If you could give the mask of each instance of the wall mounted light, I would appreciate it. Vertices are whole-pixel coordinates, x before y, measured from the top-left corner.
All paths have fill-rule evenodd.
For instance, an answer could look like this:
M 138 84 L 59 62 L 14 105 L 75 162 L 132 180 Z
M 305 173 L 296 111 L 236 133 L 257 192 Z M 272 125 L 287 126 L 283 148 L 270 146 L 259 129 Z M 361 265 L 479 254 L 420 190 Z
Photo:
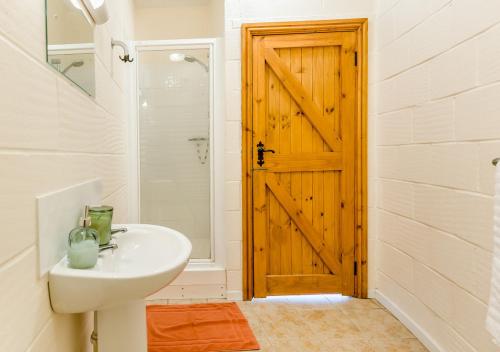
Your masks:
M 109 15 L 105 1 L 106 0 L 69 0 L 72 6 L 81 11 L 82 11 L 89 21 L 95 23 L 93 24 L 100 25 L 105 23 L 109 20 Z
M 109 14 L 107 8 L 105 0 L 81 0 L 92 18 L 97 25 L 103 24 L 107 22 L 109 18 Z

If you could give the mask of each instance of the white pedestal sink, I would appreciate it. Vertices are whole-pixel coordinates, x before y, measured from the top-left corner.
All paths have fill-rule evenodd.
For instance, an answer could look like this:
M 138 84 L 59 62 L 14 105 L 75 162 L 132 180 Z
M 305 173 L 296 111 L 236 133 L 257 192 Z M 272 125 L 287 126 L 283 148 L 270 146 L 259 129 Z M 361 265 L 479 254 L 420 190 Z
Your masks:
M 144 298 L 159 290 L 171 282 L 187 265 L 192 248 L 191 244 L 185 236 L 174 230 L 160 226 L 142 225 L 116 225 L 129 229 L 126 233 L 119 234 L 114 237 L 119 248 L 101 252 L 96 266 L 92 269 L 82 270 L 69 268 L 66 256 L 53 267 L 49 274 L 50 297 L 53 310 L 58 313 L 81 313 L 91 311 L 98 311 L 98 345 L 101 352 L 147 352 L 146 318 Z

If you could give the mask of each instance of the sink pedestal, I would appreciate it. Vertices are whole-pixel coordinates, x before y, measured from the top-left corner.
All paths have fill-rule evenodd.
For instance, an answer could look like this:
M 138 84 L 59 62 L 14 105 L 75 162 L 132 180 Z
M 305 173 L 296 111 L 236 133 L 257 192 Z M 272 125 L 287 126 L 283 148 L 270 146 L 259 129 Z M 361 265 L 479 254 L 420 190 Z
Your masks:
M 104 310 L 98 311 L 97 317 L 98 333 L 98 344 L 99 352 L 147 352 L 147 336 L 146 313 L 146 305 L 144 300 L 135 300 L 119 306 Z

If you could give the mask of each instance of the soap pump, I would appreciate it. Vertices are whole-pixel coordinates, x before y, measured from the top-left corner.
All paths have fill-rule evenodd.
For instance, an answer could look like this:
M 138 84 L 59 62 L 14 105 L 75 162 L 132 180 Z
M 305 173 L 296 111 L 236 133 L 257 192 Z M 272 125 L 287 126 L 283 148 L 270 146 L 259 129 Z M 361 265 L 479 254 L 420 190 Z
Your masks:
M 85 209 L 84 217 L 80 218 L 79 226 L 70 231 L 68 238 L 68 254 L 69 266 L 76 269 L 88 269 L 93 267 L 96 265 L 99 252 L 99 245 L 98 234 L 95 229 L 90 228 L 91 223 L 91 219 L 89 216 L 89 208 L 87 205 Z

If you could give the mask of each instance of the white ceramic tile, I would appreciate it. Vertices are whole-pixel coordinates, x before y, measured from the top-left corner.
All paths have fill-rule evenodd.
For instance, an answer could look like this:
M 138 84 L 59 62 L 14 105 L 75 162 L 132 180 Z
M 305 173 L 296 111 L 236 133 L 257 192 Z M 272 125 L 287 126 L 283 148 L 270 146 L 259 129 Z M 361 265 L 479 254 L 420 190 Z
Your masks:
M 455 137 L 454 118 L 454 99 L 446 99 L 441 101 L 426 104 L 416 107 L 413 111 L 413 137 L 414 141 L 419 143 L 426 142 L 452 141 Z
M 490 141 L 488 142 L 484 142 L 479 144 L 479 191 L 486 194 L 490 195 L 494 195 L 495 185 L 495 169 L 492 165 L 492 160 L 496 158 L 500 157 L 500 141 Z
M 229 60 L 225 62 L 226 89 L 229 91 L 236 90 L 241 90 L 241 62 L 238 60 Z
M 390 10 L 381 15 L 377 20 L 377 27 L 378 29 L 376 34 L 377 38 L 377 43 L 380 47 L 379 48 L 383 47 L 395 39 L 395 31 L 394 12 Z
M 208 269 L 204 268 L 199 270 L 187 267 L 172 283 L 174 285 L 181 285 L 185 286 L 190 285 L 220 285 L 226 283 L 226 273 L 225 269 L 219 268 Z
M 433 311 L 420 301 L 412 294 L 403 288 L 395 281 L 381 272 L 377 272 L 377 281 L 379 285 L 379 289 L 383 294 L 384 299 L 386 299 L 392 304 L 391 311 L 395 314 L 402 314 L 406 317 L 411 317 L 411 323 L 424 327 L 426 330 L 417 331 L 422 334 L 430 334 L 435 342 L 446 351 L 454 351 L 473 352 L 478 351 L 473 347 L 445 321 L 437 316 Z
M 225 32 L 226 54 L 226 60 L 241 60 L 241 31 L 237 30 L 230 30 Z
M 31 58 L 27 57 L 22 51 L 16 48 L 0 35 L 0 51 L 2 55 L 0 70 L 0 76 L 8 89 L 4 89 L 0 97 L 0 121 L 2 125 L 0 132 L 0 147 L 15 149 L 19 148 L 42 149 L 56 149 L 58 144 L 58 131 L 59 123 L 57 109 L 56 77 L 54 73 Z
M 242 246 L 241 241 L 228 241 L 226 247 L 226 268 L 229 270 L 241 270 L 242 264 Z
M 379 58 L 378 67 L 380 72 L 378 72 L 380 78 L 386 78 L 394 75 L 409 67 L 410 58 L 409 55 L 411 45 L 410 36 L 406 35 L 390 43 L 379 51 Z
M 231 121 L 241 121 L 241 91 L 237 90 L 226 91 L 226 120 Z
M 475 42 L 469 41 L 447 52 L 431 61 L 430 66 L 430 97 L 435 99 L 451 95 L 473 88 L 476 84 L 476 72 L 474 68 L 476 65 Z
M 406 109 L 391 113 L 379 115 L 377 121 L 378 126 L 377 131 L 377 145 L 393 145 L 410 144 L 412 141 L 412 112 L 410 109 Z
M 408 35 L 410 38 L 412 44 L 410 47 L 410 64 L 414 65 L 415 64 L 421 63 L 437 55 L 452 46 L 452 13 L 451 6 L 448 5 L 427 19 L 411 31 Z M 432 34 L 437 32 L 441 34 L 438 36 Z
M 489 281 L 491 257 L 491 253 L 463 240 L 456 236 L 409 219 L 382 211 L 379 214 L 379 238 L 431 268 L 470 292 L 483 301 L 487 300 L 489 293 Z
M 395 79 L 390 79 L 382 82 L 375 83 L 372 88 L 376 97 L 375 98 L 378 110 L 377 113 L 382 113 L 389 112 L 395 110 L 396 102 L 394 99 L 395 90 L 396 88 Z
M 478 62 L 477 67 L 478 83 L 481 85 L 500 80 L 500 43 L 498 39 L 500 36 L 500 25 L 496 25 L 496 26 L 477 38 L 476 53 Z
M 226 284 L 219 284 L 217 285 L 169 285 L 157 292 L 153 295 L 148 297 L 147 300 L 170 299 L 220 299 L 226 297 Z
M 21 47 L 37 59 L 41 61 L 45 61 L 45 8 L 43 1 L 31 0 L 25 0 L 21 1 L 2 1 L 0 4 L 0 32 L 4 33 Z
M 260 20 L 265 18 L 302 16 L 312 16 L 321 14 L 323 9 L 322 4 L 322 0 L 314 0 L 306 2 L 300 1 L 278 0 L 271 2 L 271 3 L 265 0 L 253 0 L 251 1 L 240 1 L 240 5 L 241 17 Z
M 455 234 L 464 239 L 480 246 L 486 249 L 492 249 L 493 209 L 493 201 L 491 197 L 478 195 L 444 188 L 418 185 L 415 188 L 415 219 L 422 222 L 442 230 Z
M 241 210 L 241 182 L 236 182 L 232 181 L 230 182 L 225 182 L 224 193 L 224 210 Z
M 395 280 L 408 291 L 413 292 L 414 288 L 413 273 L 413 259 L 406 254 L 383 242 L 380 242 L 377 246 L 379 259 L 377 260 L 378 268 L 387 275 Z
M 0 351 L 25 351 L 37 335 L 52 314 L 49 301 L 49 293 L 47 287 L 47 278 L 38 279 L 37 260 L 37 252 L 35 247 L 32 247 L 5 265 L 0 268 L 0 281 L 2 285 L 0 292 L 0 318 L 9 324 L 2 324 L 2 339 L 0 339 Z
M 241 181 L 242 177 L 241 175 L 242 171 L 241 164 L 241 153 L 230 153 L 226 152 L 224 155 L 224 165 L 225 171 L 224 173 L 226 181 Z
M 112 66 L 112 58 L 111 35 L 108 29 L 108 25 L 100 25 L 95 27 L 95 46 L 96 60 L 99 60 L 104 67 L 107 72 L 111 72 Z
M 226 239 L 232 241 L 242 241 L 242 215 L 241 211 L 224 211 L 224 230 Z
M 498 97 L 500 93 L 500 83 L 484 88 L 477 89 L 473 91 L 459 95 L 456 99 L 456 133 L 457 139 L 464 140 L 476 140 L 499 139 L 500 121 L 499 117 L 500 111 L 500 101 Z
M 76 89 L 72 88 L 68 82 L 63 79 L 59 79 L 57 87 L 59 107 L 59 120 L 58 133 L 59 143 L 58 148 L 62 151 L 72 151 L 102 153 L 103 151 L 107 154 L 125 154 L 126 150 L 126 126 L 119 118 L 115 117 L 96 104 L 89 104 L 90 100 L 88 96 Z
M 382 209 L 402 215 L 410 218 L 413 217 L 414 197 L 414 193 L 413 184 L 405 182 L 392 181 L 386 180 L 380 180 L 378 184 L 378 206 Z
M 83 183 L 47 194 L 37 196 L 38 224 L 39 262 L 40 276 L 44 275 L 65 255 L 67 247 L 67 237 L 71 229 L 77 226 L 85 205 L 91 205 L 100 204 L 102 197 L 102 183 L 99 179 Z
M 499 22 L 500 5 L 499 1 L 487 0 L 479 2 L 472 9 L 468 0 L 456 0 L 451 3 L 452 17 L 452 32 L 454 43 L 458 43 L 466 39 L 471 38 Z
M 230 270 L 228 271 L 227 272 L 227 289 L 230 291 L 242 291 L 242 270 L 238 270 L 234 271 Z

